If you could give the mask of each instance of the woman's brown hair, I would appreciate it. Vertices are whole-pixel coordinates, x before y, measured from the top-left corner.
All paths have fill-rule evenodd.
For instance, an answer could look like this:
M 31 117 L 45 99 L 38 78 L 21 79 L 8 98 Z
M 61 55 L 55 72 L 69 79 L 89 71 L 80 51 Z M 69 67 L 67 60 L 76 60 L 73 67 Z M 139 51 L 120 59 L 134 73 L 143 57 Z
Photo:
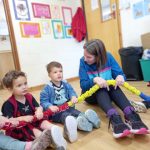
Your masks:
M 98 69 L 101 69 L 105 64 L 107 60 L 106 49 L 104 44 L 101 40 L 97 39 L 93 39 L 95 40 L 91 40 L 86 43 L 85 44 L 83 47 L 86 51 L 92 55 L 94 55 L 96 59 L 96 64 Z

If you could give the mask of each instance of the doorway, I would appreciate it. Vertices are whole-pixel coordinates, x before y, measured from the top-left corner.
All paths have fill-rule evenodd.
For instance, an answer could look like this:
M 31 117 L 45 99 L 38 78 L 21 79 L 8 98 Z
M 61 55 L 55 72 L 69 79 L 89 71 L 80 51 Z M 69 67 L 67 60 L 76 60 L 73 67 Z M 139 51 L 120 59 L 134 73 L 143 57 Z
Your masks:
M 93 39 L 101 39 L 104 43 L 106 47 L 106 48 L 115 58 L 118 62 L 120 65 L 120 57 L 118 51 L 121 47 L 122 45 L 120 23 L 119 8 L 119 4 L 118 0 L 98 0 L 92 1 L 94 0 L 82 0 L 82 5 L 84 9 L 86 21 L 87 29 L 87 34 L 88 32 L 87 38 L 88 40 Z
M 16 69 L 18 70 L 20 69 L 19 64 L 17 61 L 18 60 L 17 57 L 16 53 L 13 51 L 16 51 L 15 47 L 16 45 L 14 39 L 15 41 L 14 35 L 12 33 L 13 30 L 12 29 L 10 23 L 11 20 L 7 19 L 10 17 L 9 14 L 9 7 L 7 7 L 7 1 L 0 0 L 0 89 L 4 88 L 3 87 L 1 81 L 4 76 L 8 71 Z M 6 6 L 8 12 L 6 12 Z

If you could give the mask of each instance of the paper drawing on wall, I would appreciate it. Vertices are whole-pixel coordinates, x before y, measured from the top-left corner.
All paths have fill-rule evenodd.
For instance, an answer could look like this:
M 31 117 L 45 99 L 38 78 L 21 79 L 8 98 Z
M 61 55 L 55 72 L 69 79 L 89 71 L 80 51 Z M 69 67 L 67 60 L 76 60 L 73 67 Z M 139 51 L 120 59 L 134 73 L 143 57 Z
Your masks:
M 111 8 L 111 4 L 110 0 L 100 0 L 100 6 L 101 14 L 101 18 L 102 22 L 105 21 L 112 19 L 112 15 L 111 17 L 112 12 Z
M 65 33 L 65 37 L 68 38 L 72 38 L 72 31 L 71 26 L 66 26 L 64 27 Z
M 27 0 L 13 0 L 13 4 L 15 15 L 16 20 L 30 20 L 30 15 L 28 5 Z
M 72 9 L 69 7 L 62 7 L 62 12 L 64 25 L 68 25 L 66 26 L 71 25 L 72 19 Z
M 50 5 L 46 4 L 34 3 L 32 3 L 32 6 L 34 17 L 39 18 L 49 18 L 50 20 L 51 16 L 50 9 Z
M 147 15 L 150 15 L 150 0 L 144 0 L 144 9 L 145 13 L 143 14 Z
M 48 20 L 41 20 L 41 25 L 42 33 L 45 34 L 50 34 L 51 30 L 50 21 Z
M 51 10 L 52 18 L 55 19 L 60 19 L 60 7 L 57 5 L 51 5 Z
M 64 34 L 62 22 L 61 20 L 52 20 L 52 25 L 54 36 L 55 39 L 64 38 Z
M 20 22 L 20 26 L 21 32 L 22 37 L 27 38 L 31 37 L 35 37 L 36 38 L 41 37 L 41 35 L 39 23 L 32 23 L 24 22 Z
M 133 13 L 134 19 L 136 19 L 140 18 L 144 16 L 144 8 L 143 1 L 140 1 L 140 2 L 133 4 Z
M 0 16 L 0 35 L 9 35 L 8 28 L 6 20 L 6 18 Z

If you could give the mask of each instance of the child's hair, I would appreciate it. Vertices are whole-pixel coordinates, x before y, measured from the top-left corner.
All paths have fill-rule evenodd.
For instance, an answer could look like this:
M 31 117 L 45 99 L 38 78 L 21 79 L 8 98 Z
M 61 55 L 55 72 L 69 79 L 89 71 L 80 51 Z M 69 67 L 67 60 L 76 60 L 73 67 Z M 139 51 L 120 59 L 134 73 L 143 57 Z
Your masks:
M 54 61 L 50 62 L 48 65 L 47 63 L 46 69 L 47 67 L 47 72 L 50 73 L 52 68 L 57 67 L 58 68 L 62 68 L 62 67 L 61 63 Z
M 4 78 L 2 80 L 3 85 L 7 88 L 13 88 L 13 80 L 14 80 L 21 76 L 24 77 L 26 77 L 25 73 L 21 71 L 17 71 L 13 70 L 11 71 L 9 71 L 9 72 L 5 74 Z

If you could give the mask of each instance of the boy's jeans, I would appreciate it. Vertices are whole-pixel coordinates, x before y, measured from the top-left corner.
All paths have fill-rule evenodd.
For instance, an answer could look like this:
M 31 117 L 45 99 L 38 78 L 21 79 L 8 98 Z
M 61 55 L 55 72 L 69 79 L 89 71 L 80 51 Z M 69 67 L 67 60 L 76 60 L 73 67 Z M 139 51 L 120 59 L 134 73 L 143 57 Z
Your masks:
M 3 132 L 0 131 L 0 150 L 24 150 L 25 148 L 26 142 L 20 141 L 11 137 L 4 135 Z
M 65 122 L 66 117 L 69 116 L 73 116 L 77 118 L 81 112 L 73 107 L 68 107 L 70 108 L 64 111 L 60 112 L 59 112 L 54 115 L 50 117 L 49 116 L 49 120 L 52 120 L 53 122 L 60 123 L 64 124 Z

